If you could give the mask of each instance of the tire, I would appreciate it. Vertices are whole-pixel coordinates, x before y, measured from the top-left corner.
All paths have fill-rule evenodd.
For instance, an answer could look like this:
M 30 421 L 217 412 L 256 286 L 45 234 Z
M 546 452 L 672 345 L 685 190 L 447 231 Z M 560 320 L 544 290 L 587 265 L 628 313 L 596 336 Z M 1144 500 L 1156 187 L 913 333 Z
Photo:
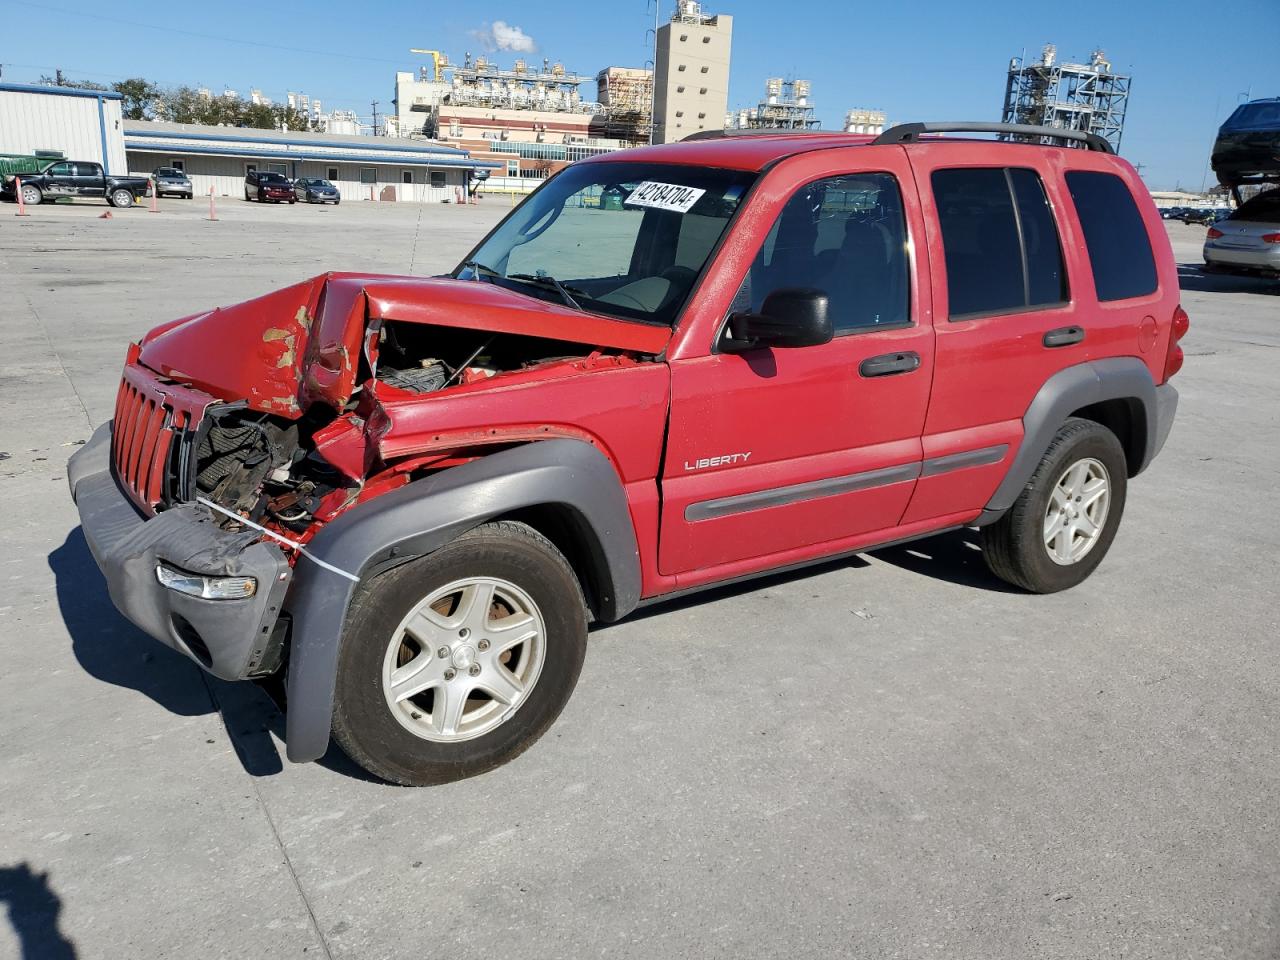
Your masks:
M 1073 587 L 1087 578 L 1105 557 L 1121 523 L 1127 492 L 1127 462 L 1119 440 L 1110 430 L 1093 421 L 1071 417 L 1058 431 L 1014 505 L 997 522 L 981 528 L 981 546 L 988 568 L 999 578 L 1033 593 L 1052 593 Z
M 134 197 L 130 190 L 122 188 L 117 188 L 111 192 L 108 201 L 110 205 L 122 209 L 131 207 L 134 203 Z
M 24 205 L 36 206 L 44 201 L 43 191 L 39 187 L 32 185 L 22 184 L 22 198 Z
M 296 198 L 290 198 L 288 201 L 290 205 L 292 205 L 296 203 Z
M 573 691 L 585 657 L 587 630 L 585 605 L 579 583 L 564 556 L 547 540 L 525 524 L 503 521 L 482 525 L 429 555 L 404 564 L 372 580 L 351 603 L 338 662 L 332 732 L 334 740 L 354 762 L 379 778 L 408 787 L 441 784 L 476 775 L 510 761 L 538 740 L 563 709 Z M 502 654 L 502 631 L 490 617 L 495 608 L 528 621 L 506 637 L 529 636 Z M 486 586 L 496 600 L 479 615 L 466 598 L 485 595 Z M 502 699 L 483 690 L 486 682 L 505 692 Z M 403 673 L 401 691 L 392 690 L 397 672 Z M 519 675 L 524 689 L 508 684 Z
M 340 200 L 336 200 L 332 203 L 336 206 L 340 204 Z
M 246 202 L 251 201 L 251 198 L 247 186 L 244 191 L 244 198 Z

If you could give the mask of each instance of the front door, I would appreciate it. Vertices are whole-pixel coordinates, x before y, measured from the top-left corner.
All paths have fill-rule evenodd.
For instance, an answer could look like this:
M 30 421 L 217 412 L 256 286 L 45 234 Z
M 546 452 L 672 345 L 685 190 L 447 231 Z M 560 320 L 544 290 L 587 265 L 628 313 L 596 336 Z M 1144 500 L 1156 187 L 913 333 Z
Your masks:
M 76 196 L 78 192 L 75 176 L 75 167 L 73 163 L 64 161 L 52 165 L 47 172 L 47 180 L 44 193 L 50 196 Z
M 914 183 L 901 151 L 856 149 L 806 157 L 798 168 L 811 178 L 782 201 L 728 312 L 761 311 L 769 292 L 790 288 L 818 289 L 827 294 L 836 337 L 825 345 L 797 348 L 763 348 L 731 352 L 722 338 L 708 356 L 673 359 L 669 439 L 663 470 L 659 570 L 684 586 L 840 550 L 845 540 L 898 525 L 920 474 L 922 432 L 933 369 L 933 332 L 926 304 L 927 283 L 911 245 L 924 246 Z M 868 157 L 866 166 L 850 164 L 853 156 Z

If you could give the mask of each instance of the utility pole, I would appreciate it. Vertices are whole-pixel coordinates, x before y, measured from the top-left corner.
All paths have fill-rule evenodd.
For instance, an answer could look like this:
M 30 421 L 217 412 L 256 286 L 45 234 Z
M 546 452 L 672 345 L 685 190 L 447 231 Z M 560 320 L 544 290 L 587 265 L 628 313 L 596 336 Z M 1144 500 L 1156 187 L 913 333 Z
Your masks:
M 378 136 L 378 107 L 379 101 L 374 100 L 371 103 L 373 113 L 372 118 L 372 136 Z
M 1141 162 L 1135 162 L 1133 165 L 1135 170 L 1141 178 L 1142 174 L 1142 170 L 1147 166 Z

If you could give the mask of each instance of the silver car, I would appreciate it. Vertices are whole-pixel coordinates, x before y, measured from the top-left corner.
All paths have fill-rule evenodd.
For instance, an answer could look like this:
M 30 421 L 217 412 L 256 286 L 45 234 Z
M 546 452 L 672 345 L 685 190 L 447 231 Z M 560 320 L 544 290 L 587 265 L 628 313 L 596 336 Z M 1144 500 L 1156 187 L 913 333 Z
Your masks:
M 1215 222 L 1208 230 L 1203 250 L 1203 257 L 1208 268 L 1230 272 L 1257 272 L 1280 276 L 1280 189 L 1272 189 L 1258 195 L 1245 203 L 1227 218 Z

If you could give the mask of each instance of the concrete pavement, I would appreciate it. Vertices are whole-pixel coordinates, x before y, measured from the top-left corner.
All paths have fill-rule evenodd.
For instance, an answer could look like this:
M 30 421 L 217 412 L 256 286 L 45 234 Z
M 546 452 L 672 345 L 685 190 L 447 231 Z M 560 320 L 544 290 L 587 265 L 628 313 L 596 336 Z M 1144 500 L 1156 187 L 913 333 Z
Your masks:
M 0 903 L 0 957 L 812 957 L 816 958 L 1273 957 L 1280 953 L 1280 753 L 1276 749 L 1276 499 L 1280 466 L 1280 284 L 1199 274 L 1199 229 L 1170 223 L 1192 321 L 1179 417 L 1163 456 L 1131 486 L 1124 524 L 1105 563 L 1082 588 L 1046 598 L 1010 592 L 987 573 L 968 535 L 951 535 L 654 608 L 593 634 L 585 670 L 571 704 L 546 737 L 510 766 L 443 788 L 406 790 L 368 781 L 336 751 L 317 765 L 284 762 L 281 717 L 258 688 L 214 681 L 116 616 L 78 531 L 63 472 L 67 455 L 110 415 L 126 342 L 159 321 L 252 296 L 329 269 L 432 272 L 448 269 L 503 211 L 490 208 L 265 207 L 229 201 L 209 224 L 198 202 L 165 201 L 163 214 L 44 206 L 21 222 L 0 206 L 0 482 L 5 550 L 0 559 Z

